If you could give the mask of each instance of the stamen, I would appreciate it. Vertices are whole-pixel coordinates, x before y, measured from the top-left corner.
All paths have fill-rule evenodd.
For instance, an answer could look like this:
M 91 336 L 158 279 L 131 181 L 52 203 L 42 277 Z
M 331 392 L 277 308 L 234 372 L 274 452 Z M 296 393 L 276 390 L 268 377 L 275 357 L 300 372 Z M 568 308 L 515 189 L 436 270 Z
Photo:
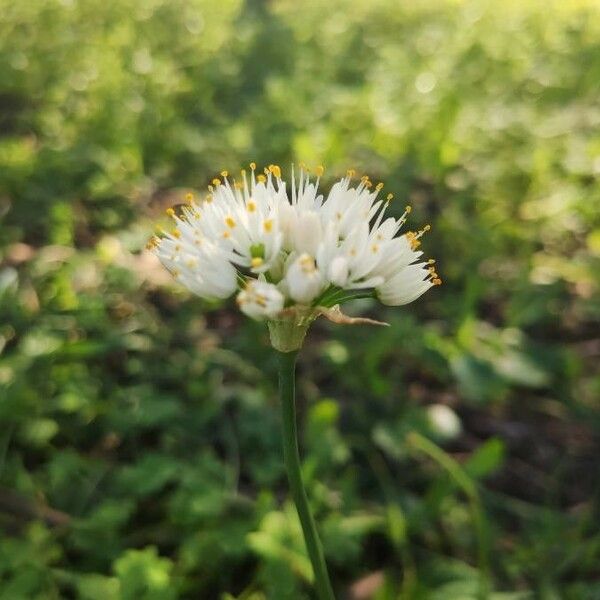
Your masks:
M 246 207 L 248 212 L 252 213 L 256 211 L 256 206 L 255 202 L 250 200 L 247 204 L 247 206 Z
M 272 231 L 273 225 L 273 221 L 270 219 L 266 219 L 263 224 L 264 230 L 268 233 Z
M 412 250 L 416 250 L 421 244 L 421 243 L 418 239 L 419 235 L 415 234 L 413 231 L 409 231 L 405 234 L 410 246 Z
M 256 177 L 256 178 L 259 183 L 265 183 L 266 181 L 266 176 L 261 174 Z
M 175 216 L 175 212 L 173 208 L 167 208 L 165 212 L 169 217 L 173 217 Z
M 229 216 L 225 218 L 225 222 L 228 227 L 232 228 L 236 227 L 236 223 L 234 219 L 230 216 Z
M 379 191 L 384 188 L 384 183 L 381 182 L 377 184 L 375 188 L 378 192 Z
M 349 178 L 353 178 L 356 174 L 356 173 L 355 169 L 352 168 L 347 170 L 347 177 Z
M 181 234 L 179 230 L 178 229 L 174 229 L 171 233 L 175 238 L 179 239 L 181 236 Z
M 188 203 L 192 203 L 194 200 L 194 194 L 190 192 L 189 192 L 185 194 L 185 199 Z
M 221 181 L 219 179 L 215 178 L 212 180 L 212 184 L 216 187 L 220 186 L 221 185 Z
M 269 167 L 269 171 L 278 179 L 282 178 L 281 177 L 281 170 L 279 166 L 277 165 L 270 165 Z
M 315 170 L 317 177 L 321 177 L 323 175 L 324 171 L 324 167 L 322 165 L 318 165 Z
M 260 267 L 264 262 L 264 260 L 260 257 L 255 257 L 251 259 L 251 266 L 254 268 Z
M 256 164 L 255 162 L 251 162 L 249 165 L 252 171 L 254 171 L 256 168 Z
M 224 178 L 226 178 L 228 175 L 228 171 L 226 170 L 222 170 L 224 171 L 221 171 L 220 175 Z

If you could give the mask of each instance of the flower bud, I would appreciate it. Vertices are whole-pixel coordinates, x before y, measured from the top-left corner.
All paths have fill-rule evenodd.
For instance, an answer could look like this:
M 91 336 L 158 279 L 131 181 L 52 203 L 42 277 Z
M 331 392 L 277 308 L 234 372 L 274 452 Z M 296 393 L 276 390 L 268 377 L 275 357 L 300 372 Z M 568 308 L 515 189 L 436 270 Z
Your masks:
M 285 278 L 290 297 L 295 301 L 301 304 L 308 304 L 324 289 L 324 280 L 317 268 L 313 257 L 305 253 L 299 256 L 288 268 Z
M 237 302 L 241 311 L 250 317 L 259 320 L 273 318 L 283 309 L 284 297 L 275 285 L 262 281 L 249 281 L 245 288 L 237 295 Z

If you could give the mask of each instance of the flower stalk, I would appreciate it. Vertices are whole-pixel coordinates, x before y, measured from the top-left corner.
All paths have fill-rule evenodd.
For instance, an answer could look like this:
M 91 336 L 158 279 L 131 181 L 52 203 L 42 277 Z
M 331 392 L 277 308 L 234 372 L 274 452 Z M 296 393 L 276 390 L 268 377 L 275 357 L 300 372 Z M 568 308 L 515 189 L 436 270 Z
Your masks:
M 314 519 L 311 513 L 305 489 L 302 481 L 296 421 L 295 394 L 295 367 L 298 350 L 288 352 L 277 351 L 279 362 L 279 385 L 281 408 L 284 458 L 291 494 L 297 510 L 310 560 L 313 568 L 315 580 L 314 584 L 319 600 L 334 600 L 334 595 L 329 578 L 322 548 L 318 535 Z

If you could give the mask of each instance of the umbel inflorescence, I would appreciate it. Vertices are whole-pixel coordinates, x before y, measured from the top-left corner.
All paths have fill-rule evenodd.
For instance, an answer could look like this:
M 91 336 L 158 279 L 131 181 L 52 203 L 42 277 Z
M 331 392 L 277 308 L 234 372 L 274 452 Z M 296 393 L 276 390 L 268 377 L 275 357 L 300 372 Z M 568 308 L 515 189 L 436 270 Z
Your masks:
M 237 292 L 237 302 L 242 312 L 253 318 L 272 321 L 299 320 L 309 321 L 324 311 L 356 297 L 376 297 L 386 305 L 403 305 L 415 300 L 431 287 L 441 283 L 431 260 L 421 260 L 420 239 L 429 226 L 417 232 L 399 233 L 411 210 L 408 205 L 400 218 L 386 217 L 385 212 L 393 196 L 379 197 L 384 184 L 373 185 L 367 175 L 354 184 L 354 169 L 332 186 L 327 196 L 319 192 L 319 182 L 324 168 L 316 167 L 314 177 L 303 164 L 296 173 L 292 167 L 290 185 L 282 179 L 280 166 L 272 165 L 257 174 L 255 163 L 250 163 L 250 174 L 242 169 L 240 180 L 231 179 L 226 171 L 212 181 L 205 199 L 196 201 L 189 193 L 187 205 L 166 211 L 174 220 L 175 228 L 161 233 L 150 240 L 149 246 L 178 281 L 200 297 L 224 299 Z

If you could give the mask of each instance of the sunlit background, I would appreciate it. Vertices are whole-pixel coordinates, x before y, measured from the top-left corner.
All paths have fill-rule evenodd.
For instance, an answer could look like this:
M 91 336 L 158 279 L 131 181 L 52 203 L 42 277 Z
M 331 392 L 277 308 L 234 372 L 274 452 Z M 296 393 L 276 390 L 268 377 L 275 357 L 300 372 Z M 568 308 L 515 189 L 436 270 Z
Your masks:
M 288 492 L 281 460 L 275 367 L 264 326 L 242 317 L 232 304 L 206 304 L 176 285 L 144 246 L 167 207 L 203 190 L 215 173 L 259 163 L 326 165 L 325 187 L 350 167 L 386 184 L 396 216 L 410 203 L 412 227 L 432 223 L 422 245 L 445 282 L 411 306 L 390 309 L 360 300 L 349 310 L 392 323 L 385 329 L 316 323 L 300 360 L 299 386 L 304 472 L 338 597 L 354 600 L 476 600 L 591 600 L 600 598 L 600 476 L 598 468 L 600 421 L 600 3 L 582 1 L 465 1 L 117 0 L 0 0 L 0 599 L 165 600 L 175 599 L 300 600 L 310 598 L 311 571 Z

